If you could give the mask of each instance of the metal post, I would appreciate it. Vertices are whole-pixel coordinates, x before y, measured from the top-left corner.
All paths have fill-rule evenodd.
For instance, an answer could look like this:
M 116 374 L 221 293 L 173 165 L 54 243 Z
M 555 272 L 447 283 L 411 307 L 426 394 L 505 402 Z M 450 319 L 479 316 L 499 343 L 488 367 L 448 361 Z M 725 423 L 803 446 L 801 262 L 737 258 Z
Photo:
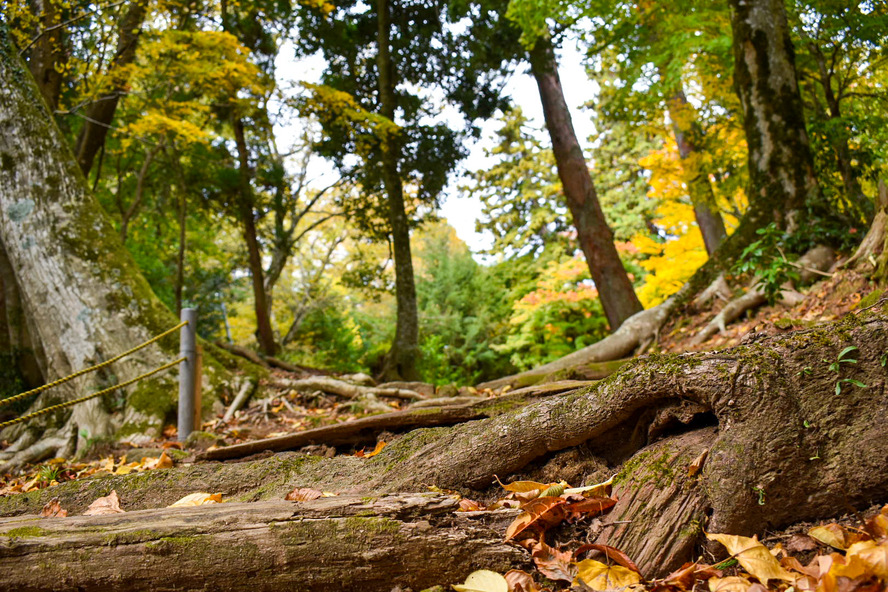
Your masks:
M 179 393 L 178 416 L 178 440 L 184 442 L 193 430 L 194 423 L 195 405 L 194 397 L 195 389 L 197 309 L 184 307 L 181 311 L 181 320 L 189 323 L 180 329 L 180 357 L 186 358 L 179 364 Z

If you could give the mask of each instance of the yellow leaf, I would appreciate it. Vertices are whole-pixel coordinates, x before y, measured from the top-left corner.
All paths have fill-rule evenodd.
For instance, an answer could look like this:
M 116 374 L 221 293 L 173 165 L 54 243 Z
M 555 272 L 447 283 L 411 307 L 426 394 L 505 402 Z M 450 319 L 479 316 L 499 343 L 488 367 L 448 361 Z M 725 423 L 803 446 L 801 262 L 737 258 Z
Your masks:
M 588 586 L 595 590 L 607 590 L 629 586 L 640 583 L 642 578 L 638 573 L 618 565 L 610 566 L 592 559 L 585 559 L 577 564 L 578 573 L 573 585 L 576 585 L 580 579 Z
M 736 576 L 729 576 L 731 577 L 719 578 L 712 577 L 708 581 L 710 592 L 745 592 L 750 588 L 751 584 L 749 581 L 742 577 Z
M 767 585 L 769 580 L 776 579 L 793 582 L 796 578 L 783 568 L 769 550 L 756 539 L 747 537 L 719 534 L 712 534 L 706 533 L 707 538 L 717 541 L 724 545 L 730 554 L 736 558 L 740 564 L 747 572 Z
M 531 481 L 515 481 L 508 484 L 504 484 L 495 476 L 499 484 L 507 491 L 518 493 L 522 493 L 537 490 L 543 490 L 548 488 L 552 484 L 547 484 Z
M 859 557 L 871 572 L 880 578 L 884 580 L 888 579 L 888 543 L 877 544 L 873 541 L 863 541 L 855 543 L 848 548 L 847 555 L 850 559 L 853 556 Z
M 452 585 L 453 589 L 457 592 L 509 592 L 508 584 L 505 578 L 498 573 L 487 570 L 477 570 L 469 575 L 463 585 Z
M 190 507 L 222 502 L 222 494 L 220 493 L 212 494 L 199 492 L 187 495 L 169 506 L 170 508 L 177 507 Z
M 837 549 L 844 550 L 847 548 L 847 544 L 846 531 L 840 526 L 836 524 L 830 524 L 812 528 L 808 532 L 808 536 L 823 543 L 831 546 Z

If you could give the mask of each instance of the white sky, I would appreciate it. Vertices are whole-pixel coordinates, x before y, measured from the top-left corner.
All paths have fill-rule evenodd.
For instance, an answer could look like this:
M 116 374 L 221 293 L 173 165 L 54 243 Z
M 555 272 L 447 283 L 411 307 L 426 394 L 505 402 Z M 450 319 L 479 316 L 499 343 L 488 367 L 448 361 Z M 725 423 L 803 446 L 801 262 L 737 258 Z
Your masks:
M 574 42 L 567 40 L 559 56 L 559 73 L 577 136 L 584 151 L 590 148 L 589 137 L 594 131 L 589 115 L 581 109 L 582 105 L 596 97 L 597 85 L 589 79 L 581 62 L 582 57 Z M 481 213 L 481 203 L 476 199 L 462 195 L 456 189 L 461 180 L 455 176 L 442 198 L 441 215 L 454 227 L 458 235 L 475 252 L 488 247 L 492 242 L 491 238 L 475 231 L 475 224 Z M 301 81 L 317 82 L 324 68 L 324 61 L 318 57 L 301 60 L 294 60 L 292 48 L 284 47 L 278 56 L 277 69 L 280 87 L 292 96 L 297 89 L 290 92 L 289 87 Z M 505 89 L 505 93 L 511 97 L 535 127 L 545 127 L 537 87 L 534 79 L 525 68 L 512 76 Z M 481 169 L 488 164 L 484 154 L 484 147 L 492 147 L 494 133 L 502 124 L 494 119 L 482 124 L 482 140 L 470 147 L 470 154 L 460 165 L 458 171 Z M 299 128 L 283 126 L 278 128 L 278 137 L 282 150 L 298 137 Z M 327 163 L 321 163 L 319 159 L 315 164 L 318 170 L 311 175 L 323 183 L 323 177 L 333 177 L 332 167 Z M 544 136 L 544 142 L 548 143 L 548 137 Z

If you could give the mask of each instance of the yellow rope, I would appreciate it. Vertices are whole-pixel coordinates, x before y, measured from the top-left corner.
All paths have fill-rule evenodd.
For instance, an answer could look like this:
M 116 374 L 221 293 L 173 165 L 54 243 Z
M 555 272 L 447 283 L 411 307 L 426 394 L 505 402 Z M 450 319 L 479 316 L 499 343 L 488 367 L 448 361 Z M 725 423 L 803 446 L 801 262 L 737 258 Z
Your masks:
M 125 382 L 83 397 L 48 407 L 15 419 L 0 423 L 0 429 L 26 421 L 38 416 L 46 414 L 56 410 L 77 404 L 122 388 L 176 365 L 187 359 L 185 357 L 181 357 L 164 365 Z
M 64 383 L 90 372 L 103 368 L 135 352 L 140 350 L 157 341 L 188 324 L 187 320 L 182 322 L 168 330 L 145 342 L 106 361 L 91 367 L 76 372 L 68 376 L 29 391 L 0 400 L 0 406 L 6 405 Z

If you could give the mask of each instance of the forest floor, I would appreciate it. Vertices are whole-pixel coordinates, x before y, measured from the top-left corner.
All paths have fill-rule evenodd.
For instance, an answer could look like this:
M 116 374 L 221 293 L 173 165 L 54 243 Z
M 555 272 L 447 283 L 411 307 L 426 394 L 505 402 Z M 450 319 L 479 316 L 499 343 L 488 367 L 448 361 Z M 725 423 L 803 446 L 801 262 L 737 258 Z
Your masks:
M 309 392 L 287 387 L 287 382 L 307 378 L 308 374 L 273 370 L 247 407 L 239 411 L 227 422 L 222 419 L 224 409 L 220 408 L 216 416 L 203 424 L 201 438 L 185 452 L 177 440 L 175 426 L 167 426 L 161 438 L 138 447 L 121 444 L 94 443 L 87 455 L 75 461 L 52 459 L 28 468 L 20 474 L 0 476 L 0 496 L 12 495 L 55 486 L 61 482 L 109 474 L 126 474 L 194 462 L 194 452 L 286 435 L 314 428 L 345 423 L 389 409 L 393 411 L 405 408 L 410 401 L 400 398 L 376 397 L 368 403 L 319 391 Z M 696 346 L 692 344 L 694 336 L 717 312 L 721 305 L 675 319 L 662 330 L 656 350 L 671 353 L 728 348 L 761 335 L 773 335 L 830 321 L 869 304 L 880 295 L 871 293 L 875 287 L 865 277 L 851 271 L 842 271 L 811 286 L 802 302 L 793 307 L 777 304 L 758 308 L 726 327 L 725 331 Z M 764 539 L 774 556 L 793 556 L 803 565 L 819 563 L 839 561 L 825 541 L 832 540 L 834 548 L 839 546 L 828 534 L 821 537 L 809 537 L 814 524 L 798 524 L 779 532 L 767 533 Z M 862 514 L 852 511 L 828 528 L 835 536 L 844 537 L 842 544 L 850 547 L 852 534 L 862 532 L 868 516 L 870 528 L 887 528 L 888 511 L 874 507 Z M 376 455 L 394 435 L 383 432 L 376 448 L 313 445 L 300 449 L 310 454 L 330 457 L 341 454 L 368 456 Z M 439 387 L 437 395 L 483 397 L 494 397 L 502 393 L 465 387 L 444 391 Z M 721 564 L 720 576 L 733 577 L 742 572 L 762 579 L 741 558 L 740 565 L 736 562 Z M 548 576 L 558 573 L 558 565 L 568 560 L 547 548 L 551 556 L 537 563 L 537 568 Z M 684 574 L 685 581 L 667 582 L 664 589 L 680 589 L 694 582 Z M 711 574 L 701 567 L 696 579 L 704 579 Z M 831 569 L 827 565 L 816 580 L 821 580 Z M 471 510 L 476 502 L 465 500 L 466 509 Z M 874 516 L 881 516 L 879 524 L 873 525 Z M 856 586 L 848 589 L 882 589 Z M 512 589 L 521 590 L 520 584 L 513 583 Z M 875 580 L 858 579 L 858 584 Z

